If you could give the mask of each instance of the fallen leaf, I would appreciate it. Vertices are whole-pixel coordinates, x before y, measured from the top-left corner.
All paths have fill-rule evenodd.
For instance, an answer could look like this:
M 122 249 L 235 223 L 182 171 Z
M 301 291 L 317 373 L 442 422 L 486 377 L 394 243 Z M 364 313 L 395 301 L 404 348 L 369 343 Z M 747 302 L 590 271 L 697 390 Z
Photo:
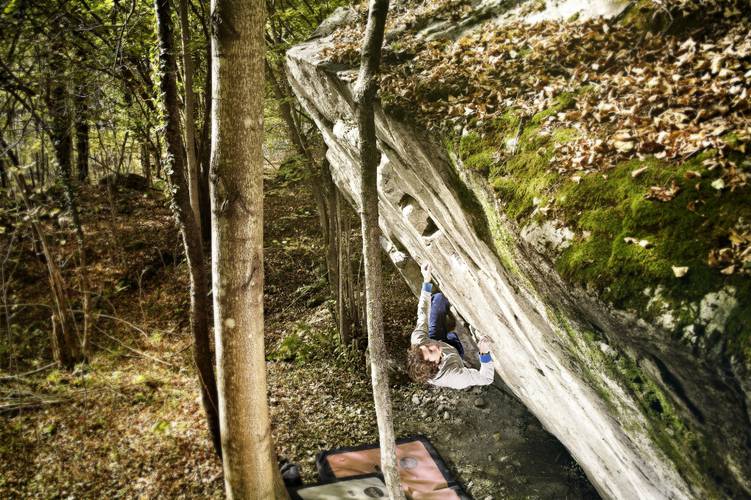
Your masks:
M 617 151 L 623 153 L 627 153 L 633 151 L 635 147 L 635 143 L 631 141 L 621 141 L 617 140 L 613 142 L 613 145 Z
M 646 199 L 654 199 L 659 201 L 666 202 L 672 200 L 680 190 L 680 188 L 673 179 L 670 187 L 654 186 L 650 187 L 648 192 L 645 196 Z
M 725 188 L 725 183 L 723 179 L 719 178 L 714 180 L 711 184 L 711 186 L 715 189 L 719 191 Z
M 686 275 L 689 269 L 689 267 L 685 266 L 671 266 L 674 274 L 676 278 L 680 278 Z
M 631 174 L 632 178 L 636 178 L 637 177 L 647 170 L 649 168 L 646 166 L 639 168 L 632 171 Z
M 721 270 L 720 272 L 725 275 L 730 275 L 734 274 L 735 270 L 735 265 L 731 265 Z

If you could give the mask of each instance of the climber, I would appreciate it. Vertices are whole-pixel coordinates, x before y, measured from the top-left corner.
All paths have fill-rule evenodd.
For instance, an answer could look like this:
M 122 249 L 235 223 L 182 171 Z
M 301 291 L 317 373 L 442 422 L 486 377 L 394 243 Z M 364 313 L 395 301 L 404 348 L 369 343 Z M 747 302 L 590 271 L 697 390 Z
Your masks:
M 463 346 L 454 332 L 448 332 L 445 324 L 448 302 L 442 294 L 432 302 L 438 309 L 435 315 L 430 315 L 431 321 L 430 334 L 427 323 L 429 314 L 432 287 L 431 280 L 432 275 L 429 263 L 422 266 L 423 283 L 418 305 L 417 324 L 411 335 L 411 345 L 407 358 L 407 367 L 411 378 L 417 382 L 426 382 L 432 385 L 456 389 L 461 389 L 476 385 L 487 385 L 493 382 L 494 370 L 487 337 L 481 338 L 478 343 L 481 365 L 480 370 L 465 367 L 462 359 Z
M 464 359 L 464 349 L 462 344 L 455 331 L 456 321 L 455 317 L 450 310 L 450 304 L 448 300 L 441 291 L 432 294 L 431 301 L 429 318 L 428 337 L 433 340 L 443 341 L 456 348 L 461 358 Z

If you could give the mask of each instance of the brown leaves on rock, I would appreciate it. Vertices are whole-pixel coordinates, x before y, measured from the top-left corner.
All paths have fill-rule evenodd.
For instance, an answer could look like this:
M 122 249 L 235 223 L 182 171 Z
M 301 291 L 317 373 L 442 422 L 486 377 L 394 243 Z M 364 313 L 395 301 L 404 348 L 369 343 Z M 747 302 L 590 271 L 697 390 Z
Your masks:
M 706 196 L 722 196 L 748 188 L 751 164 L 747 157 L 751 149 L 751 23 L 747 14 L 742 14 L 739 1 L 666 0 L 660 4 L 676 18 L 700 14 L 705 22 L 698 28 L 678 34 L 659 33 L 600 19 L 577 22 L 547 21 L 531 25 L 520 21 L 488 22 L 455 39 L 434 40 L 409 28 L 429 26 L 431 8 L 446 18 L 446 9 L 456 3 L 456 12 L 466 12 L 468 2 L 410 2 L 404 30 L 385 48 L 380 97 L 384 108 L 423 127 L 450 136 L 475 132 L 484 137 L 498 137 L 499 154 L 507 157 L 518 153 L 520 140 L 536 140 L 521 133 L 532 131 L 536 137 L 549 136 L 565 128 L 573 131 L 554 143 L 549 169 L 578 184 L 589 174 L 595 173 L 607 179 L 608 171 L 625 161 L 653 158 L 661 161 L 635 165 L 630 175 L 638 183 L 708 151 L 701 172 L 697 169 L 678 174 L 666 185 L 654 185 L 645 190 L 646 199 L 669 203 L 682 191 L 677 181 L 683 175 L 683 189 L 697 192 L 697 198 L 686 205 L 687 212 L 699 213 Z M 707 260 L 728 275 L 746 266 L 747 247 L 740 244 L 715 249 Z M 337 62 L 355 61 L 362 29 L 348 28 L 339 31 L 329 56 Z
M 558 147 L 553 162 L 559 172 L 570 170 L 603 171 L 626 159 L 650 156 L 670 162 L 679 162 L 708 149 L 717 150 L 723 159 L 722 167 L 732 179 L 724 179 L 727 186 L 745 185 L 746 177 L 726 154 L 731 151 L 745 152 L 751 140 L 751 128 L 748 121 L 751 68 L 751 40 L 748 20 L 714 3 L 707 7 L 718 17 L 730 17 L 729 21 L 712 21 L 711 27 L 688 38 L 649 33 L 636 28 L 609 24 L 598 19 L 580 23 L 546 22 L 530 25 L 517 21 L 501 26 L 489 23 L 455 40 L 428 41 L 412 32 L 406 31 L 385 48 L 381 95 L 384 105 L 400 112 L 428 128 L 451 132 L 489 129 L 497 118 L 512 110 L 519 116 L 539 119 L 542 132 L 556 128 L 575 128 L 577 138 Z M 330 57 L 339 62 L 353 62 L 358 57 L 360 30 L 350 27 L 338 31 Z M 668 7 L 678 12 L 692 12 L 690 1 L 670 2 Z M 447 9 L 451 2 L 419 3 L 424 11 Z M 567 101 L 563 108 L 548 114 L 565 96 Z
M 710 267 L 720 268 L 721 274 L 730 275 L 740 272 L 747 274 L 751 274 L 751 231 L 747 227 L 745 232 L 739 232 L 733 229 L 729 236 L 730 246 L 713 250 L 709 253 L 707 262 Z
M 654 186 L 650 187 L 648 192 L 645 196 L 646 199 L 652 199 L 664 202 L 670 201 L 680 192 L 680 188 L 674 179 L 669 187 Z

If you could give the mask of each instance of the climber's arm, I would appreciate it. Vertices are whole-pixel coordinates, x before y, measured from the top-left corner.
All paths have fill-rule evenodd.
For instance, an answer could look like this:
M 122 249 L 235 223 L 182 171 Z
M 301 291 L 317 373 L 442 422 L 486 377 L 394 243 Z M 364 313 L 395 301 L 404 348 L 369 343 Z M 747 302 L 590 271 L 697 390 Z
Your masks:
M 495 370 L 490 353 L 480 354 L 481 367 L 479 370 L 465 367 L 461 369 L 449 371 L 438 379 L 431 383 L 437 386 L 445 387 L 455 389 L 462 389 L 473 386 L 489 385 L 493 382 Z
M 431 273 L 429 263 L 422 266 L 422 272 L 424 280 L 420 294 L 417 313 L 417 324 L 411 335 L 411 345 L 420 345 L 427 339 L 428 331 L 428 318 L 432 288 L 431 279 Z

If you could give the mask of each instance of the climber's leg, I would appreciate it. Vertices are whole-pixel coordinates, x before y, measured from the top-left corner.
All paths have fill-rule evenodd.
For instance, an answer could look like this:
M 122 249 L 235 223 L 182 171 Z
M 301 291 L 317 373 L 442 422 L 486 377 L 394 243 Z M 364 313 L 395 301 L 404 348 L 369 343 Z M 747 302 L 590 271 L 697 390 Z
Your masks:
M 448 333 L 445 342 L 456 348 L 459 353 L 460 357 L 464 358 L 464 349 L 462 344 L 457 334 L 453 331 Z
M 446 322 L 446 315 L 449 310 L 450 304 L 448 300 L 440 291 L 432 296 L 431 301 L 431 305 L 429 319 L 429 328 L 428 332 L 429 338 L 435 340 L 446 341 L 447 337 Z

